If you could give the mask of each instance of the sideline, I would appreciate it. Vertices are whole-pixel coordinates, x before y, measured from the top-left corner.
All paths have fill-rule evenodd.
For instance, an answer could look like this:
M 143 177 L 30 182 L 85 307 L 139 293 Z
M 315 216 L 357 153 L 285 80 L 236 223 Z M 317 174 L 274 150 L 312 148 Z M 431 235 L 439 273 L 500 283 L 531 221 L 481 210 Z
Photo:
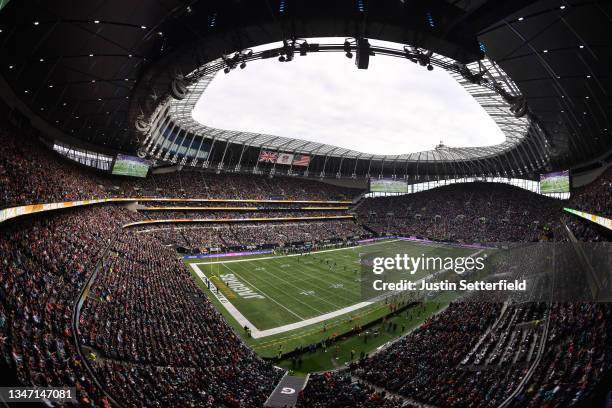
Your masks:
M 198 265 L 202 265 L 237 262 L 250 262 L 256 260 L 261 260 L 294 256 L 299 256 L 302 254 L 293 254 L 289 255 L 251 259 L 235 260 L 223 262 L 212 262 L 206 263 L 194 262 L 188 264 L 194 272 L 206 286 L 210 292 L 215 296 L 231 316 L 239 323 L 242 328 L 247 327 L 250 331 L 252 338 L 257 339 L 263 338 L 301 328 L 325 321 L 363 308 L 371 305 L 383 299 L 391 294 L 382 294 L 370 300 L 358 303 L 327 313 L 316 316 L 311 318 L 265 330 L 260 330 L 251 323 L 223 294 L 212 289 L 211 286 L 216 288 L 213 282 L 207 278 Z M 418 280 L 417 283 L 430 279 L 447 270 L 442 269 L 424 277 Z M 315 253 L 327 252 L 359 248 L 359 246 L 351 247 L 339 248 L 314 252 Z M 378 242 L 366 245 L 367 246 L 398 241 L 401 240 L 397 239 L 395 240 Z M 259 289 L 255 288 L 257 290 L 269 299 L 280 305 L 279 303 L 263 293 Z M 475 256 L 484 251 L 482 248 L 469 256 Z M 284 308 L 298 317 L 298 315 L 281 305 Z M 230 268 L 226 266 L 229 270 L 233 272 Z

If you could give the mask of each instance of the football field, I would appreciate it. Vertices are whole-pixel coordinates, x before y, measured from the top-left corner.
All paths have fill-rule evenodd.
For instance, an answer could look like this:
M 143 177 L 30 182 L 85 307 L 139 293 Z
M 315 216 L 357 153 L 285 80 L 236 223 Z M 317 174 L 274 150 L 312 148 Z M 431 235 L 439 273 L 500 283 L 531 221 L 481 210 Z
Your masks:
M 398 240 L 386 240 L 353 247 L 330 249 L 306 254 L 272 255 L 244 257 L 209 258 L 186 261 L 200 285 L 228 319 L 238 329 L 249 327 L 251 340 L 259 341 L 298 336 L 316 326 L 316 332 L 327 326 L 331 327 L 339 325 L 365 324 L 388 313 L 384 300 L 376 299 L 363 299 L 361 293 L 361 257 L 371 254 L 378 256 L 392 256 L 405 253 L 412 257 L 425 256 L 457 257 L 474 254 L 476 250 L 472 248 L 463 248 Z M 419 279 L 432 272 L 417 271 L 411 279 Z

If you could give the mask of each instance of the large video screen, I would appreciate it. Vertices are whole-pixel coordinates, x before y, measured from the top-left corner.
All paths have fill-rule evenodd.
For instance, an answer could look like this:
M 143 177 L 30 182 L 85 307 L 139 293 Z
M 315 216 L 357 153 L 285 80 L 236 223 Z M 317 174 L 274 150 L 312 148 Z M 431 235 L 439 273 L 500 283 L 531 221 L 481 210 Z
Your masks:
M 137 177 L 146 177 L 148 173 L 150 165 L 149 161 L 141 158 L 122 154 L 117 154 L 112 171 L 112 175 L 119 175 Z
M 570 192 L 570 185 L 569 170 L 564 171 L 549 173 L 540 175 L 540 192 L 544 194 L 547 193 L 559 193 Z
M 388 179 L 370 178 L 370 192 L 396 193 L 408 193 L 408 183 L 405 181 L 392 179 Z

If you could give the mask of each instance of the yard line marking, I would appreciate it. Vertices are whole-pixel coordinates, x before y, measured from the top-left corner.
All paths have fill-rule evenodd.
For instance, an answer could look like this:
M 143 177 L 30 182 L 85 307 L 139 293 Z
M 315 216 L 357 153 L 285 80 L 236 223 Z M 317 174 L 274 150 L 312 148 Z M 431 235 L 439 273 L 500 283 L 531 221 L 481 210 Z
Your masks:
M 362 302 L 324 314 L 274 328 L 263 330 L 258 329 L 228 300 L 221 293 L 217 294 L 215 290 L 209 290 L 220 302 L 221 304 L 229 313 L 242 327 L 247 326 L 251 331 L 251 336 L 256 339 L 270 336 L 294 330 L 328 320 L 368 306 L 393 295 L 394 294 L 383 294 L 366 301 Z M 188 263 L 199 278 L 206 284 L 209 280 L 201 270 L 198 265 L 200 263 Z M 430 279 L 436 276 L 447 269 L 443 269 L 421 278 L 418 282 Z M 249 282 L 240 277 L 242 279 L 254 288 L 271 300 L 278 304 L 274 299 L 268 296 Z M 484 252 L 485 249 L 481 249 L 470 255 L 472 257 Z M 349 249 L 354 250 L 359 247 L 350 247 L 332 250 L 338 250 Z M 373 244 L 394 242 L 400 240 L 378 242 Z M 284 256 L 276 256 L 278 257 L 260 258 L 261 259 L 281 258 Z M 225 267 L 235 274 L 237 273 L 227 266 Z M 249 259 L 244 261 L 260 260 L 258 259 Z M 285 256 L 298 256 L 298 254 Z M 224 262 L 213 262 L 216 263 L 226 263 Z M 289 310 L 293 315 L 295 313 Z M 282 307 L 286 309 L 284 306 L 279 304 Z
M 248 327 L 253 334 L 253 338 L 257 338 L 259 331 L 227 298 L 221 294 L 209 288 L 209 292 L 214 296 L 234 319 L 238 322 L 241 327 Z M 204 284 L 208 287 L 207 283 L 209 282 L 212 283 L 201 270 L 198 265 L 194 264 L 190 264 L 190 266 L 195 273 Z
M 275 303 L 281 307 L 301 320 L 305 320 L 305 318 L 299 315 L 290 309 L 280 303 L 260 289 L 258 288 L 247 280 L 245 279 L 236 272 L 230 268 L 226 265 L 222 265 L 229 270 L 238 277 L 259 292 Z M 312 308 L 315 310 L 317 309 Z
M 374 302 L 363 302 L 356 304 L 331 312 L 297 322 L 262 331 L 258 329 L 230 302 L 221 295 L 217 294 L 215 290 L 209 290 L 219 301 L 221 304 L 240 325 L 242 327 L 246 326 L 250 329 L 252 337 L 256 339 L 266 337 L 285 332 L 304 327 L 330 319 L 362 308 L 370 305 Z M 197 265 L 193 263 L 190 266 L 196 274 L 205 284 L 208 280 L 205 275 Z
M 267 270 L 263 272 L 270 274 L 273 278 L 277 279 L 298 290 L 303 290 L 302 288 L 287 280 L 282 278 L 276 274 L 275 274 Z M 319 300 L 327 303 L 336 308 L 342 307 L 341 306 L 316 295 L 314 297 Z M 318 310 L 310 305 L 310 307 L 314 310 L 322 314 L 325 312 Z M 318 289 L 326 290 L 315 285 L 311 285 Z M 307 281 L 304 279 L 296 279 L 300 282 Z M 352 301 L 353 300 L 345 298 L 343 299 Z M 332 295 L 337 295 L 332 292 L 331 291 Z M 312 276 L 308 277 L 312 279 Z M 327 292 L 331 292 L 328 289 Z M 295 299 L 299 301 L 296 297 Z
M 308 282 L 310 286 L 315 288 L 326 292 L 332 294 L 332 297 L 339 297 L 345 300 L 352 302 L 356 300 L 339 295 L 336 291 L 329 290 L 329 289 L 322 286 L 316 285 L 312 280 L 317 280 L 326 284 L 331 283 L 314 275 L 321 272 L 321 270 L 313 268 L 309 273 L 307 277 L 303 278 L 299 278 L 299 274 L 295 274 L 281 270 L 279 272 L 284 274 L 289 275 L 294 277 L 296 282 Z M 266 270 L 266 272 L 283 281 L 289 283 L 281 278 L 276 276 L 274 273 Z M 347 288 L 343 288 L 341 289 L 354 295 L 354 292 Z M 334 274 L 335 279 L 342 276 L 340 275 Z M 326 302 L 331 304 L 336 307 L 340 305 L 336 305 L 330 302 Z M 309 269 L 312 267 L 304 267 Z M 327 300 L 321 299 L 325 302 Z
M 290 300 L 294 300 L 303 305 L 315 311 L 320 314 L 326 313 L 322 311 L 309 304 L 302 301 L 293 295 Z M 293 287 L 298 290 L 302 290 L 301 288 L 295 285 L 288 281 L 278 277 L 266 270 L 262 271 L 270 274 L 276 279 L 278 279 L 287 284 Z M 335 304 L 315 295 L 314 297 L 317 299 L 328 303 L 336 308 L 340 307 L 339 305 Z M 268 285 L 273 288 L 282 292 L 283 290 L 274 285 Z M 227 268 L 237 275 L 232 269 L 225 265 L 223 265 Z M 242 279 L 246 281 L 246 279 L 240 278 Z M 303 321 L 306 318 L 302 318 Z

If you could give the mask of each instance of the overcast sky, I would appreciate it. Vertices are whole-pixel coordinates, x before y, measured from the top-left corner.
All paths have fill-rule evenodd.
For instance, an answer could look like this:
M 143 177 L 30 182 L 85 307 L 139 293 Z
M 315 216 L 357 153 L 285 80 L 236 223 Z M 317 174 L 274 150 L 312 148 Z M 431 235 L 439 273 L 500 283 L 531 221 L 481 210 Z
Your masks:
M 220 72 L 212 82 L 194 109 L 193 115 L 196 120 L 216 128 L 264 133 L 330 144 L 372 154 L 399 154 L 432 149 L 442 140 L 446 145 L 455 147 L 492 145 L 503 142 L 504 136 L 495 123 L 469 94 L 444 70 L 437 68 L 430 72 L 423 67 L 403 59 L 381 56 L 371 56 L 368 70 L 358 70 L 354 64 L 354 59 L 350 60 L 340 53 L 313 53 L 301 58 L 297 53 L 294 61 L 282 63 L 274 59 L 249 62 L 244 70 L 236 69 L 227 74 Z

